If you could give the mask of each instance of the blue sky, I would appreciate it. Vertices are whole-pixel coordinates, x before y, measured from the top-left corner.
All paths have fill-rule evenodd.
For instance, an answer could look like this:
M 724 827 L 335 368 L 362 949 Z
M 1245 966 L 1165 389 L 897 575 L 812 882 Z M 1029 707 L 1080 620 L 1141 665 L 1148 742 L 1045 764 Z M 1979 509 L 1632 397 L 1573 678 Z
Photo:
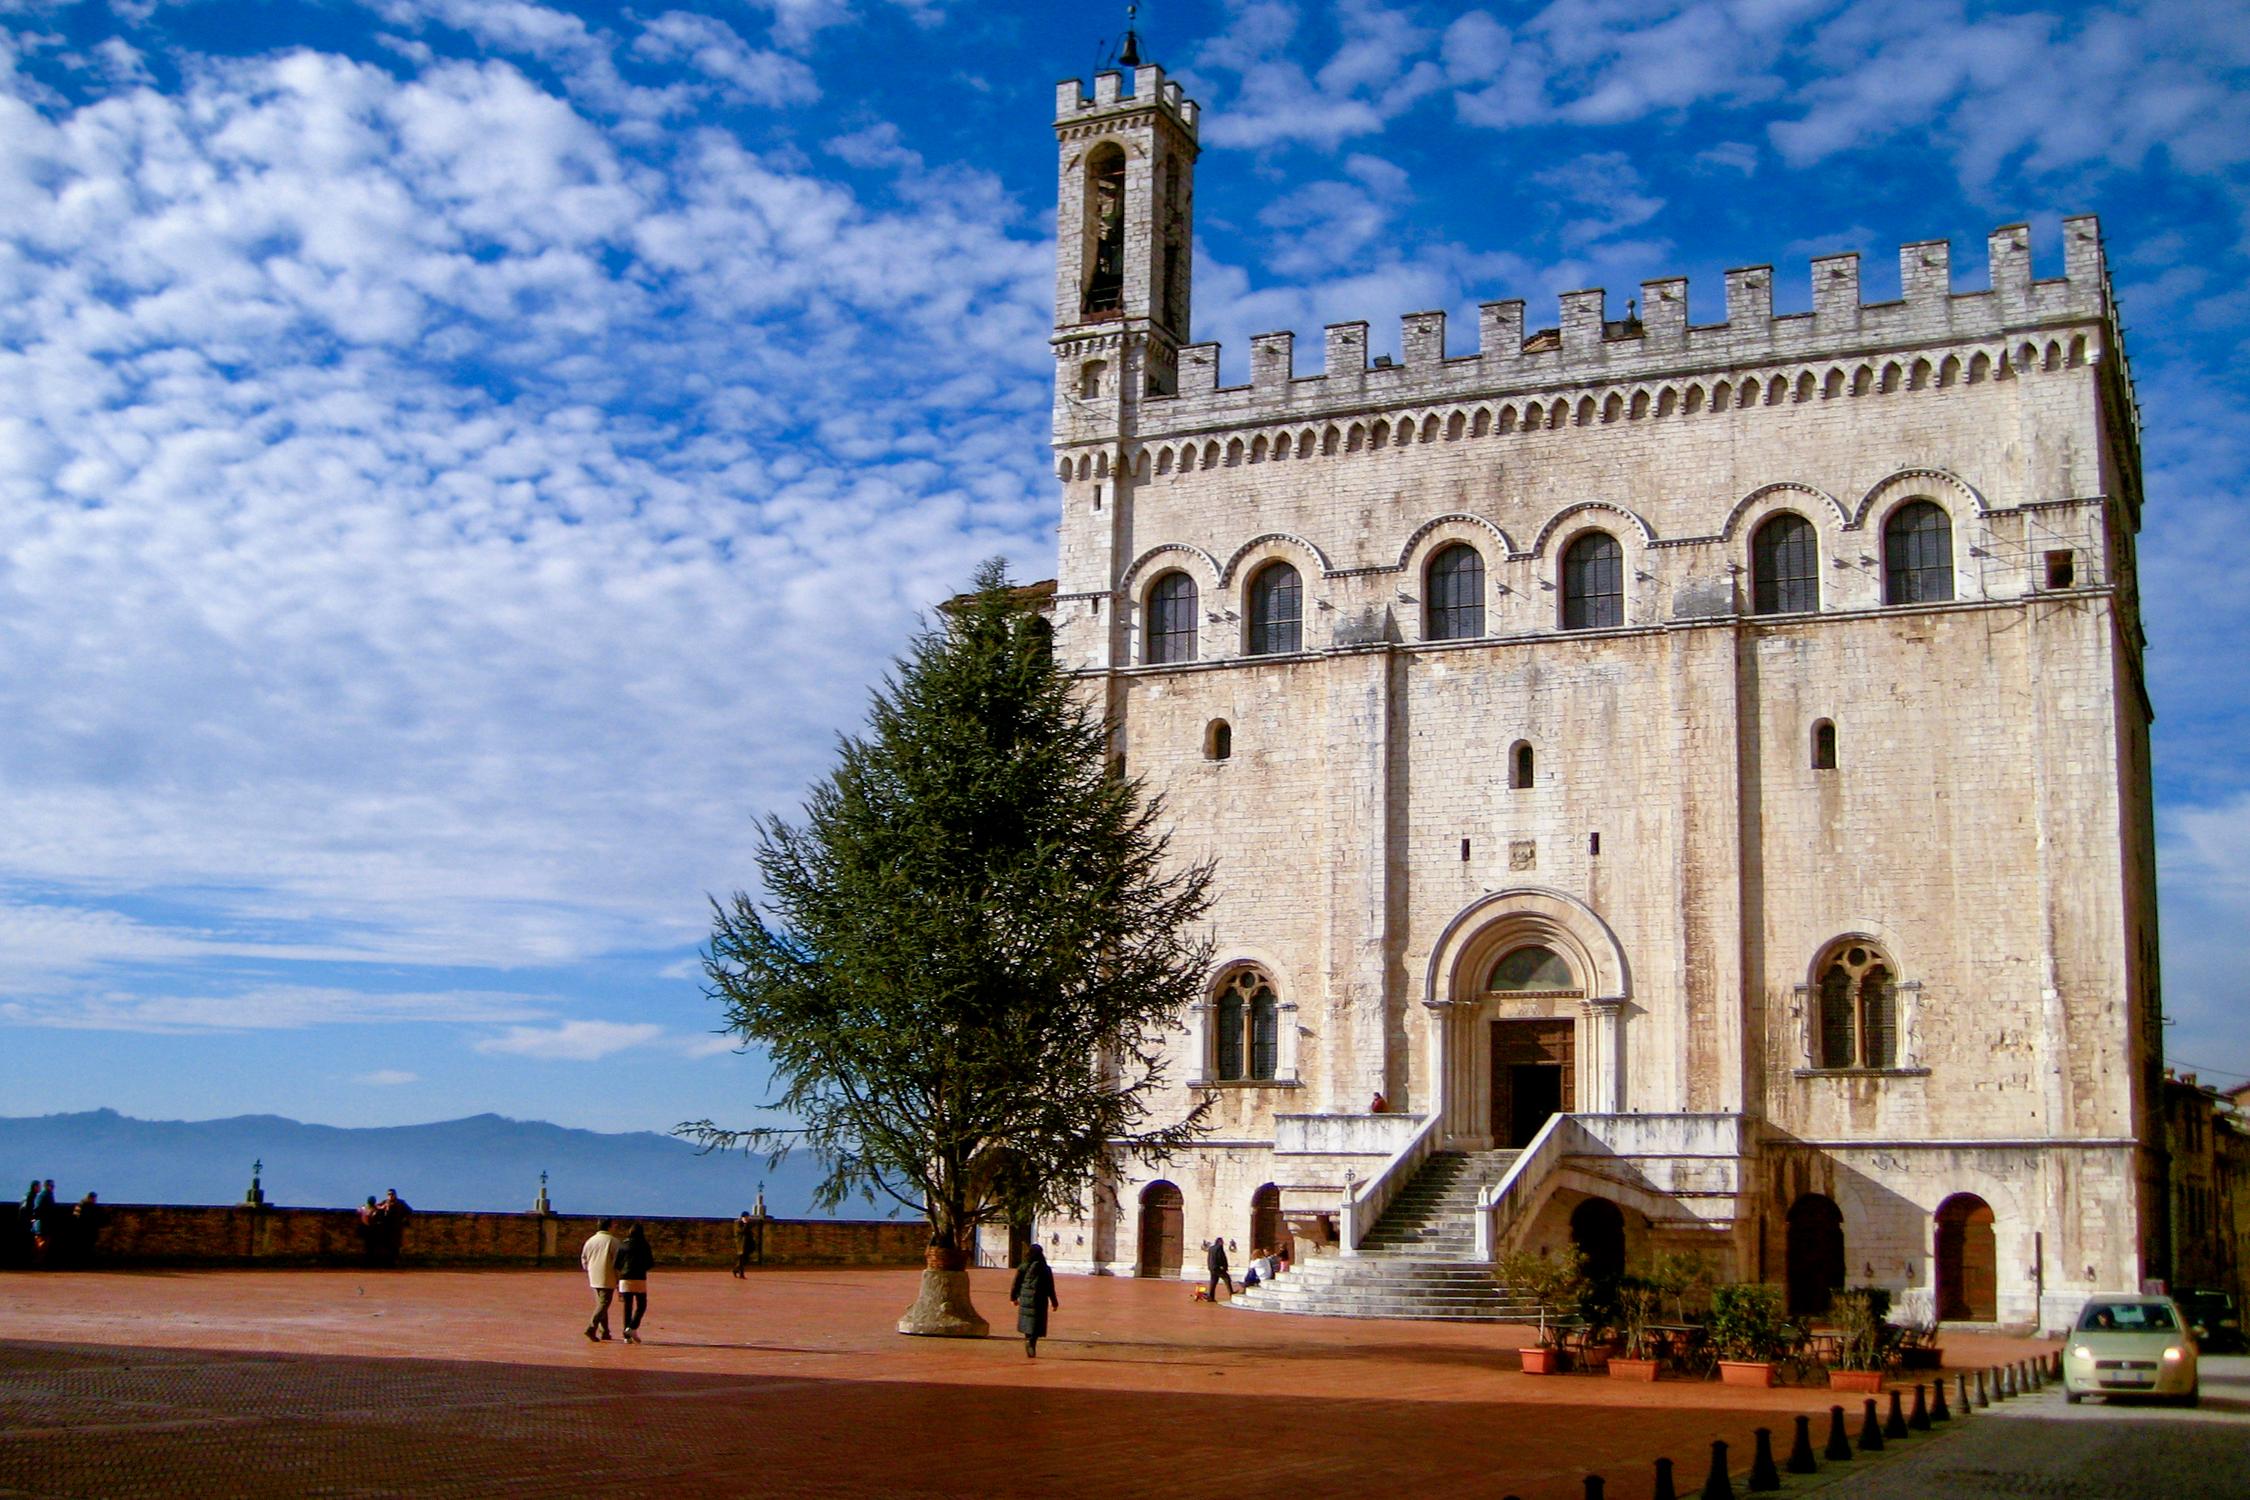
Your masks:
M 693 971 L 710 893 L 749 882 L 755 816 L 793 807 L 922 611 L 999 551 L 1027 578 L 1050 572 L 1054 488 L 1045 463 L 1054 79 L 1091 73 L 1123 9 L 935 0 L 747 0 L 678 9 L 436 1 L 0 4 L 0 1114 L 108 1106 L 159 1118 L 269 1111 L 338 1124 L 407 1122 L 487 1109 L 612 1130 L 747 1113 L 761 1071 L 724 1051 Z M 2060 274 L 2059 217 L 2102 214 L 2146 419 L 2148 591 L 2171 1055 L 2206 1072 L 2250 1073 L 2235 942 L 2250 913 L 2250 694 L 2240 664 L 2250 594 L 2233 575 L 2250 464 L 2250 10 L 2235 2 L 2043 7 L 1900 0 L 1591 0 L 1486 9 L 1359 0 L 1149 3 L 1145 47 L 1204 103 L 1195 325 L 1241 379 L 1249 333 L 1366 317 L 1382 353 L 1405 311 L 1445 307 L 1466 344 L 1479 300 L 1525 297 L 1535 327 L 1559 290 L 1688 274 L 1693 318 L 1718 320 L 1724 267 L 1774 262 L 1780 309 L 1809 306 L 1808 256 L 1859 249 L 1869 299 L 1894 291 L 1899 242 L 1950 237 L 1961 285 L 1977 285 L 1987 230 L 2028 218 L 2040 275 Z

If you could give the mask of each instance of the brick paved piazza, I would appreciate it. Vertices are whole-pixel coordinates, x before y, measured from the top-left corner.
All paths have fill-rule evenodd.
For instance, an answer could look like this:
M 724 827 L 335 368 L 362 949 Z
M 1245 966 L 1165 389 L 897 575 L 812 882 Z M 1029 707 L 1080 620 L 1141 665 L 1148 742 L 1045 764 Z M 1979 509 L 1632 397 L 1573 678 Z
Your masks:
M 362 1273 L 323 1271 L 70 1274 L 0 1276 L 0 1495 L 564 1494 L 905 1496 L 1519 1494 L 1527 1500 L 1576 1500 L 1588 1470 L 1608 1475 L 1611 1500 L 1645 1497 L 1660 1453 L 1699 1486 L 1713 1437 L 1727 1439 L 1744 1465 L 1758 1424 L 1786 1439 L 1794 1412 L 1826 1412 L 1829 1392 L 1521 1375 L 1515 1353 L 1530 1329 L 1296 1318 L 1191 1305 L 1184 1285 L 1065 1277 L 1052 1340 L 1032 1363 L 1016 1340 L 932 1341 L 892 1333 L 917 1277 L 900 1270 L 772 1270 L 750 1276 L 658 1270 L 643 1346 L 586 1342 L 587 1293 L 576 1271 Z M 2043 1344 L 1950 1336 L 1949 1366 L 2025 1357 Z M 974 1272 L 979 1308 L 1000 1325 L 1007 1273 Z

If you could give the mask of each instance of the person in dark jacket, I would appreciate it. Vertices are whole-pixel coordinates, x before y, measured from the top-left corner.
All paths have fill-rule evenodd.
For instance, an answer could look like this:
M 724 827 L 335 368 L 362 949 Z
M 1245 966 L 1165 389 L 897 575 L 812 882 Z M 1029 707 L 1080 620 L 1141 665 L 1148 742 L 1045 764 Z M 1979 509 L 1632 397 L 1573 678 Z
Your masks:
M 1018 1307 L 1018 1327 L 1025 1339 L 1027 1357 L 1035 1358 L 1037 1341 L 1047 1335 L 1047 1316 L 1050 1308 L 1059 1309 L 1053 1273 L 1044 1256 L 1043 1248 L 1035 1242 L 1029 1246 L 1024 1260 L 1017 1269 L 1011 1288 L 1011 1298 Z
M 1231 1296 L 1236 1290 L 1231 1275 L 1223 1237 L 1215 1237 L 1209 1244 L 1207 1255 L 1209 1279 L 1206 1295 L 1207 1299 L 1215 1301 L 1218 1286 L 1224 1281 Z
M 630 1343 L 641 1343 L 637 1330 L 646 1312 L 648 1301 L 647 1276 L 654 1263 L 653 1253 L 640 1223 L 634 1222 L 628 1228 L 618 1265 L 618 1289 L 623 1311 L 623 1338 Z

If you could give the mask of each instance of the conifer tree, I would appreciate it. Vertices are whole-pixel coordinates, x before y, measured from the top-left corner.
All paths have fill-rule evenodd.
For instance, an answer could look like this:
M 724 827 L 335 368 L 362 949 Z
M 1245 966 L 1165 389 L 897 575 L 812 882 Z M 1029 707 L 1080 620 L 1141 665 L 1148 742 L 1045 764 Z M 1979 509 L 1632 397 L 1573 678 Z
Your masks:
M 1048 627 L 996 560 L 979 568 L 974 592 L 952 602 L 876 693 L 867 734 L 842 740 L 838 767 L 810 793 L 801 827 L 770 816 L 761 827 L 762 904 L 739 892 L 715 909 L 704 973 L 732 1033 L 770 1056 L 789 1127 L 729 1130 L 704 1119 L 677 1128 L 709 1149 L 813 1150 L 827 1171 L 816 1196 L 824 1208 L 884 1194 L 930 1218 L 933 1248 L 965 1250 L 976 1225 L 1070 1209 L 1119 1150 L 1158 1160 L 1204 1131 L 1202 1106 L 1174 1124 L 1147 1126 L 1148 1100 L 1166 1082 L 1162 1042 L 1203 982 L 1210 946 L 1195 930 L 1208 902 L 1211 865 L 1173 867 L 1159 805 L 1108 763 L 1108 732 L 1054 662 Z M 982 1334 L 957 1265 L 932 1268 L 901 1331 Z

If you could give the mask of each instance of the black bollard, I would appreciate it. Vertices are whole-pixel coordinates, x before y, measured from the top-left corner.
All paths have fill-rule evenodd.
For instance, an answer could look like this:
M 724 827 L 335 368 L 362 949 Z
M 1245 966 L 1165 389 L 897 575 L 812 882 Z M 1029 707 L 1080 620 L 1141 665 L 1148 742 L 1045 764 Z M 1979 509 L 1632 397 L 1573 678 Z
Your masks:
M 1678 1500 L 1673 1474 L 1673 1462 L 1668 1458 L 1659 1458 L 1655 1460 L 1656 1476 L 1652 1500 Z
M 1810 1437 L 1810 1416 L 1798 1415 L 1795 1419 L 1794 1436 L 1790 1453 L 1785 1465 L 1786 1471 L 1795 1474 L 1816 1473 L 1817 1465 Z
M 2004 1367 L 1993 1371 L 1992 1390 L 1995 1405 L 2006 1401 L 2012 1394 L 2009 1384 L 2007 1372 Z
M 1980 1369 L 1977 1373 L 1975 1400 L 1976 1408 L 1987 1408 L 1991 1405 L 1987 1386 L 1985 1372 Z
M 1932 1423 L 1925 1396 L 1925 1384 L 1918 1381 L 1915 1386 L 1915 1397 L 1907 1425 L 1915 1431 L 1929 1431 Z
M 1885 1445 L 1876 1401 L 1872 1396 L 1865 1400 L 1863 1420 L 1857 1446 L 1862 1451 L 1881 1451 Z
M 1839 1404 L 1830 1407 L 1830 1428 L 1823 1457 L 1832 1462 L 1850 1461 L 1853 1451 L 1848 1438 L 1843 1409 Z
M 1894 1389 L 1890 1392 L 1889 1411 L 1883 1427 L 1883 1434 L 1886 1439 L 1903 1439 L 1911 1435 L 1904 1416 L 1900 1391 Z
M 1748 1490 L 1755 1492 L 1775 1491 L 1781 1489 L 1781 1482 L 1772 1451 L 1770 1428 L 1760 1427 L 1754 1430 L 1755 1443 L 1753 1460 L 1747 1483 Z
M 2047 1381 L 2045 1366 L 2045 1360 L 2041 1358 L 2029 1362 L 2029 1367 L 2032 1373 L 2034 1391 L 2045 1389 Z
M 2059 1380 L 2064 1378 L 2064 1356 L 2062 1348 L 2057 1348 L 2052 1355 L 2051 1374 L 2053 1378 Z
M 1933 1382 L 1933 1398 L 1929 1415 L 1932 1423 L 1942 1423 L 1950 1420 L 1951 1414 L 1948 1405 L 1945 1382 L 1941 1377 Z
M 2001 1377 L 2006 1396 L 2012 1399 L 2021 1393 L 2016 1378 L 2016 1372 L 2013 1365 L 2003 1367 Z
M 1604 1500 L 1605 1481 L 1599 1475 L 1589 1475 L 1584 1478 L 1584 1500 Z
M 1701 1495 L 1701 1500 L 1736 1500 L 1728 1469 L 1727 1458 L 1728 1444 L 1722 1440 L 1713 1440 L 1710 1468 Z
M 1963 1415 L 1969 1414 L 1973 1409 L 1973 1403 L 1970 1393 L 1967 1372 L 1958 1372 L 1959 1404 Z

